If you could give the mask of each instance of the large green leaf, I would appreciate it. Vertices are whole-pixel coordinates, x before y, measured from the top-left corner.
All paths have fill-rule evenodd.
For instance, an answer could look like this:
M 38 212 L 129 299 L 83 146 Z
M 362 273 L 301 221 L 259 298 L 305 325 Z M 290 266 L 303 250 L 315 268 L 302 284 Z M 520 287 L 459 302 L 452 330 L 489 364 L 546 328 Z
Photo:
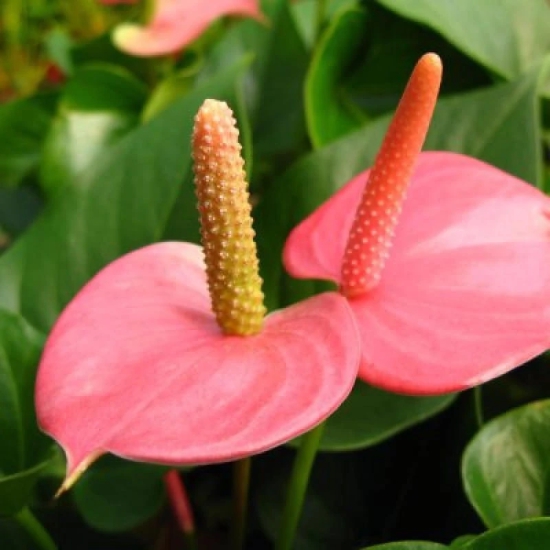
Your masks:
M 487 532 L 477 537 L 463 547 L 464 550 L 542 550 L 550 547 L 550 518 L 540 518 L 536 519 L 526 520 L 503 526 Z
M 50 126 L 55 106 L 55 97 L 51 95 L 39 95 L 34 97 L 12 101 L 0 106 L 0 186 L 14 186 L 20 183 L 38 164 L 43 141 Z
M 544 184 L 543 178 L 540 121 L 540 108 L 538 94 L 542 81 L 550 66 L 550 59 L 509 83 L 445 99 L 439 102 L 431 128 L 424 149 L 439 149 L 460 152 L 482 159 L 542 188 Z
M 272 24 L 264 50 L 259 53 L 256 71 L 257 100 L 254 109 L 253 125 L 256 149 L 263 153 L 279 153 L 296 147 L 305 138 L 305 118 L 303 106 L 303 88 L 309 57 L 305 46 L 301 39 L 290 11 L 289 2 L 279 0 L 276 11 L 272 18 Z
M 444 550 L 449 547 L 442 545 L 438 543 L 417 541 L 404 541 L 402 542 L 396 542 L 385 544 L 367 547 L 362 550 Z
M 167 468 L 152 465 L 128 462 L 113 456 L 106 456 L 84 473 L 82 477 L 76 485 L 73 492 L 75 501 L 86 522 L 96 529 L 107 532 L 122 532 L 135 527 L 157 513 L 165 499 L 165 492 L 162 478 Z
M 81 175 L 86 169 L 99 161 L 109 148 L 138 124 L 141 109 L 146 97 L 146 91 L 143 85 L 127 72 L 116 67 L 104 65 L 87 67 L 77 72 L 66 87 L 60 100 L 57 115 L 45 141 L 41 169 L 41 183 L 48 194 L 52 195 L 70 185 L 75 186 L 79 185 L 82 179 Z
M 352 105 L 349 99 L 345 97 L 342 82 L 346 70 L 357 54 L 357 49 L 364 37 L 367 17 L 364 10 L 354 8 L 344 10 L 335 17 L 323 35 L 308 71 L 305 87 L 305 99 L 306 117 L 309 136 L 314 146 L 318 148 L 359 127 L 363 118 L 360 113 L 358 107 Z
M 487 424 L 471 442 L 464 453 L 462 470 L 463 480 L 466 492 L 472 504 L 487 526 L 492 527 L 503 525 L 513 521 L 544 515 L 550 513 L 550 464 L 548 460 L 550 453 L 550 400 L 532 403 L 508 413 Z
M 243 69 L 243 63 L 238 63 L 175 103 L 147 124 L 126 135 L 111 148 L 95 163 L 83 172 L 79 184 L 68 188 L 51 202 L 40 219 L 0 260 L 0 306 L 21 313 L 37 327 L 48 330 L 60 311 L 82 285 L 103 266 L 125 252 L 155 241 L 162 235 L 170 212 L 183 180 L 190 168 L 190 139 L 194 115 L 202 101 L 208 97 L 227 98 L 232 96 Z M 195 219 L 195 200 L 181 216 L 192 212 Z
M 0 440 L 0 514 L 14 514 L 27 504 L 36 479 L 47 462 L 49 443 L 46 437 L 38 431 L 33 404 L 35 373 L 44 337 L 18 316 L 12 313 L 0 310 L 0 432 L 2 436 Z
M 413 425 L 436 414 L 453 402 L 455 394 L 433 397 L 415 397 L 393 394 L 372 387 L 358 380 L 350 395 L 340 407 L 326 422 L 320 449 L 326 451 L 340 451 L 357 449 L 367 447 L 380 442 Z
M 492 71 L 508 79 L 516 77 L 542 58 L 546 53 L 550 52 L 550 11 L 546 2 L 539 0 L 524 0 L 520 2 L 516 0 L 416 0 L 377 0 L 381 5 L 403 16 L 433 28 L 462 51 Z
M 368 11 L 368 25 L 365 32 L 368 36 L 368 44 L 357 55 L 361 54 L 343 84 L 347 94 L 371 116 L 383 114 L 394 108 L 402 94 L 404 86 L 415 64 L 422 55 L 429 51 L 436 52 L 444 61 L 444 76 L 441 88 L 441 94 L 456 93 L 491 84 L 491 80 L 484 69 L 462 53 L 434 31 L 424 26 L 415 25 L 408 21 L 374 3 L 370 3 Z
M 242 99 L 249 113 L 254 129 L 254 140 L 255 152 L 263 155 L 262 161 L 266 154 L 288 152 L 305 141 L 306 136 L 303 103 L 303 85 L 309 59 L 305 46 L 297 30 L 295 21 L 290 12 L 290 4 L 285 0 L 273 0 L 264 4 L 264 9 L 270 20 L 269 27 L 252 20 L 245 20 L 229 29 L 206 59 L 198 77 L 199 82 L 214 75 L 228 65 L 245 56 L 253 55 L 253 61 L 244 80 L 245 92 Z

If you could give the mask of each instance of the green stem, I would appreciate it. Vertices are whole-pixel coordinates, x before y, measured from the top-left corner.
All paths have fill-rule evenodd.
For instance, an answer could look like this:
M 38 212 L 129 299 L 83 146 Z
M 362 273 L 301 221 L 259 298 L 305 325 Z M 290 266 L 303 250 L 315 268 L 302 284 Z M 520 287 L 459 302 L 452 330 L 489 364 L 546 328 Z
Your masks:
M 473 388 L 474 394 L 474 399 L 475 415 L 478 426 L 479 429 L 483 427 L 484 423 L 483 404 L 482 394 L 482 390 L 480 386 L 476 386 L 478 387 Z
M 316 5 L 315 33 L 315 44 L 317 44 L 321 37 L 325 19 L 327 6 L 327 0 L 317 0 Z
M 312 467 L 315 459 L 324 428 L 324 422 L 314 428 L 306 434 L 302 436 L 298 452 L 294 464 L 289 486 L 287 492 L 287 498 L 283 515 L 282 523 L 276 547 L 276 550 L 291 550 L 301 514 Z
M 251 458 L 247 457 L 234 463 L 233 496 L 233 530 L 232 537 L 234 550 L 240 550 L 243 548 L 245 539 L 249 489 L 251 465 Z
M 39 521 L 38 521 L 29 508 L 23 508 L 15 517 L 16 519 L 21 526 L 35 543 L 43 550 L 57 550 L 57 546 Z

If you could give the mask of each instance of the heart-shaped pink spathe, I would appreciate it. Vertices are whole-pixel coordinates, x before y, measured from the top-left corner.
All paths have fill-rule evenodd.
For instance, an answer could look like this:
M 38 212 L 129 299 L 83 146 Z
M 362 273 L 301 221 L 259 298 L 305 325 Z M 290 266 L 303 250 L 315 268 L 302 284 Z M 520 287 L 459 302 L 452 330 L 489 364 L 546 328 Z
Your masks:
M 357 318 L 362 340 L 362 359 L 359 376 L 368 383 L 396 392 L 411 394 L 438 394 L 472 387 L 502 374 L 546 350 L 550 344 L 550 199 L 528 184 L 481 161 L 453 153 L 429 152 L 420 154 L 396 230 L 396 235 L 378 286 L 364 296 L 348 300 Z M 352 180 L 295 229 L 285 244 L 284 262 L 289 273 L 296 277 L 329 279 L 339 283 L 341 265 L 349 231 L 369 173 L 367 170 Z
M 350 308 L 342 297 L 328 293 L 268 316 L 260 334 L 247 337 L 223 335 L 211 313 L 201 247 L 186 243 L 161 243 L 135 251 L 113 262 L 92 279 L 70 303 L 57 322 L 47 342 L 39 368 L 36 390 L 36 406 L 40 426 L 61 444 L 68 458 L 66 489 L 96 457 L 105 452 L 136 460 L 179 465 L 223 462 L 265 451 L 309 430 L 330 415 L 347 396 L 356 377 L 360 356 L 359 338 Z
M 114 31 L 113 40 L 119 49 L 127 53 L 138 56 L 151 56 L 164 55 L 177 52 L 200 36 L 213 21 L 220 17 L 227 15 L 241 16 L 254 18 L 260 21 L 265 20 L 256 0 L 157 0 L 152 20 L 145 26 L 128 23 L 121 24 Z

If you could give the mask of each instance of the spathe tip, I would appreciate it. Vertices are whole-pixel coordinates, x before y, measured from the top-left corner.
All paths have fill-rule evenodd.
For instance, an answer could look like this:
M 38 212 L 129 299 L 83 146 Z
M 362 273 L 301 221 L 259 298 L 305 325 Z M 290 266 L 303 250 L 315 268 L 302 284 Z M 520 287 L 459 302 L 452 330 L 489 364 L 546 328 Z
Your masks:
M 62 484 L 55 494 L 54 499 L 59 498 L 63 494 L 72 488 L 72 487 L 80 478 L 90 465 L 98 459 L 103 453 L 103 451 L 96 451 L 86 457 L 73 468 L 68 469 L 68 472 Z

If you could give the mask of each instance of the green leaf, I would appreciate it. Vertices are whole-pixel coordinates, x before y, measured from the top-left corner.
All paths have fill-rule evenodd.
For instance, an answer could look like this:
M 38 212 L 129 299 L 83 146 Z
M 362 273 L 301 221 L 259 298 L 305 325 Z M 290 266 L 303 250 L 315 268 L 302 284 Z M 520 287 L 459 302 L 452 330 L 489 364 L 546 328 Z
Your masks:
M 48 439 L 38 430 L 34 410 L 34 384 L 36 369 L 44 337 L 20 317 L 12 313 L 0 310 L 0 432 L 2 436 L 0 444 L 0 514 L 13 514 L 26 505 L 31 493 L 36 479 L 47 462 Z
M 367 547 L 362 550 L 444 550 L 448 548 L 448 547 L 440 544 L 431 542 L 413 541 L 405 541 L 401 542 L 396 542 L 385 544 Z
M 299 35 L 293 18 L 290 11 L 289 2 L 279 2 L 278 8 L 272 19 L 272 26 L 267 35 L 268 39 L 264 50 L 259 54 L 256 68 L 257 96 L 254 112 L 253 123 L 255 146 L 258 152 L 263 154 L 284 152 L 295 147 L 302 142 L 305 136 L 305 118 L 303 106 L 303 88 L 309 57 L 306 48 Z
M 41 211 L 42 205 L 42 199 L 39 195 L 35 187 L 27 186 L 24 185 L 17 188 L 3 189 L 0 188 L 0 225 L 13 236 L 17 236 L 25 230 Z
M 541 550 L 550 547 L 550 518 L 538 518 L 523 521 L 503 526 L 485 533 L 479 536 L 469 543 L 464 546 L 464 550 Z
M 146 97 L 146 91 L 143 85 L 127 72 L 116 67 L 108 66 L 92 66 L 77 71 L 66 87 L 60 102 L 57 116 L 45 141 L 41 171 L 41 183 L 48 194 L 53 195 L 68 186 L 78 186 L 82 181 L 81 175 L 89 167 L 98 162 L 101 156 L 120 139 L 138 124 L 141 109 Z
M 0 515 L 11 516 L 17 513 L 29 504 L 31 499 L 36 482 L 47 469 L 50 463 L 51 458 L 42 452 L 40 459 L 37 456 L 37 462 L 35 466 L 23 469 L 15 474 L 9 475 L 0 475 Z
M 488 423 L 476 436 L 468 446 L 464 454 L 462 468 L 463 483 L 470 502 L 488 527 L 494 527 L 518 520 L 544 515 L 550 513 L 549 484 L 550 465 L 548 461 L 550 454 L 550 400 L 533 403 L 512 411 Z
M 412 397 L 389 393 L 370 386 L 358 380 L 352 392 L 346 400 L 340 407 L 326 422 L 322 440 L 320 444 L 320 450 L 327 451 L 347 451 L 367 447 L 378 443 L 436 414 L 451 404 L 455 398 L 455 394 L 433 397 Z
M 368 10 L 368 22 L 365 31 L 368 35 L 368 45 L 364 49 L 364 53 L 352 68 L 344 83 L 346 94 L 370 116 L 381 115 L 395 108 L 413 68 L 420 57 L 428 51 L 437 52 L 444 61 L 444 75 L 441 88 L 441 95 L 458 92 L 490 85 L 491 81 L 486 71 L 429 28 L 412 24 L 408 21 L 372 2 Z
M 157 240 L 162 234 L 184 177 L 191 168 L 190 139 L 194 116 L 202 101 L 208 97 L 225 98 L 233 94 L 244 65 L 240 61 L 174 104 L 147 124 L 129 133 L 105 152 L 99 160 L 83 172 L 78 186 L 68 188 L 51 202 L 40 219 L 0 259 L 0 306 L 15 312 L 20 312 L 36 326 L 47 332 L 62 309 L 87 280 L 108 263 L 124 253 Z M 181 215 L 196 218 L 195 199 Z
M 338 14 L 323 35 L 321 42 L 316 50 L 306 78 L 305 93 L 306 116 L 309 136 L 314 146 L 318 148 L 360 126 L 362 116 L 359 111 L 344 95 L 341 81 L 350 63 L 357 54 L 357 49 L 363 39 L 367 18 L 365 12 L 359 9 L 347 9 Z
M 148 519 L 158 512 L 164 502 L 165 494 L 163 478 L 166 468 L 158 466 L 130 462 L 111 456 L 106 456 L 84 473 L 82 477 L 75 486 L 73 493 L 76 505 L 88 524 L 98 530 L 108 532 L 122 532 L 134 528 Z
M 516 0 L 422 0 L 377 0 L 380 4 L 404 17 L 428 26 L 440 33 L 452 44 L 490 70 L 508 79 L 514 78 L 539 61 L 550 51 L 550 11 L 547 4 L 538 0 L 531 0 L 520 2 Z
M 465 545 L 475 539 L 477 537 L 474 535 L 461 535 L 452 541 L 450 545 L 450 548 L 464 548 Z
M 196 62 L 176 72 L 160 82 L 153 91 L 142 113 L 142 120 L 145 122 L 149 120 L 165 109 L 175 101 L 190 91 L 193 85 L 194 78 L 201 61 L 197 58 Z
M 424 149 L 439 149 L 460 152 L 479 158 L 542 188 L 544 184 L 543 179 L 540 122 L 540 107 L 538 96 L 541 83 L 550 66 L 550 59 L 513 81 L 512 82 L 442 100 L 438 104 Z
M 291 8 L 291 12 L 296 24 L 296 27 L 302 40 L 309 50 L 314 48 L 316 36 L 316 29 L 318 10 L 323 8 L 322 4 L 315 0 L 303 0 L 299 2 L 292 3 Z M 328 2 L 324 2 L 325 16 L 325 20 L 329 20 L 338 12 L 346 8 L 357 7 L 359 1 L 355 0 L 328 0 Z
M 50 95 L 39 95 L 29 98 L 17 100 L 0 105 L 0 134 L 2 138 L 0 142 L 0 186 L 17 186 L 38 165 L 43 141 L 50 126 L 55 106 L 55 96 Z

